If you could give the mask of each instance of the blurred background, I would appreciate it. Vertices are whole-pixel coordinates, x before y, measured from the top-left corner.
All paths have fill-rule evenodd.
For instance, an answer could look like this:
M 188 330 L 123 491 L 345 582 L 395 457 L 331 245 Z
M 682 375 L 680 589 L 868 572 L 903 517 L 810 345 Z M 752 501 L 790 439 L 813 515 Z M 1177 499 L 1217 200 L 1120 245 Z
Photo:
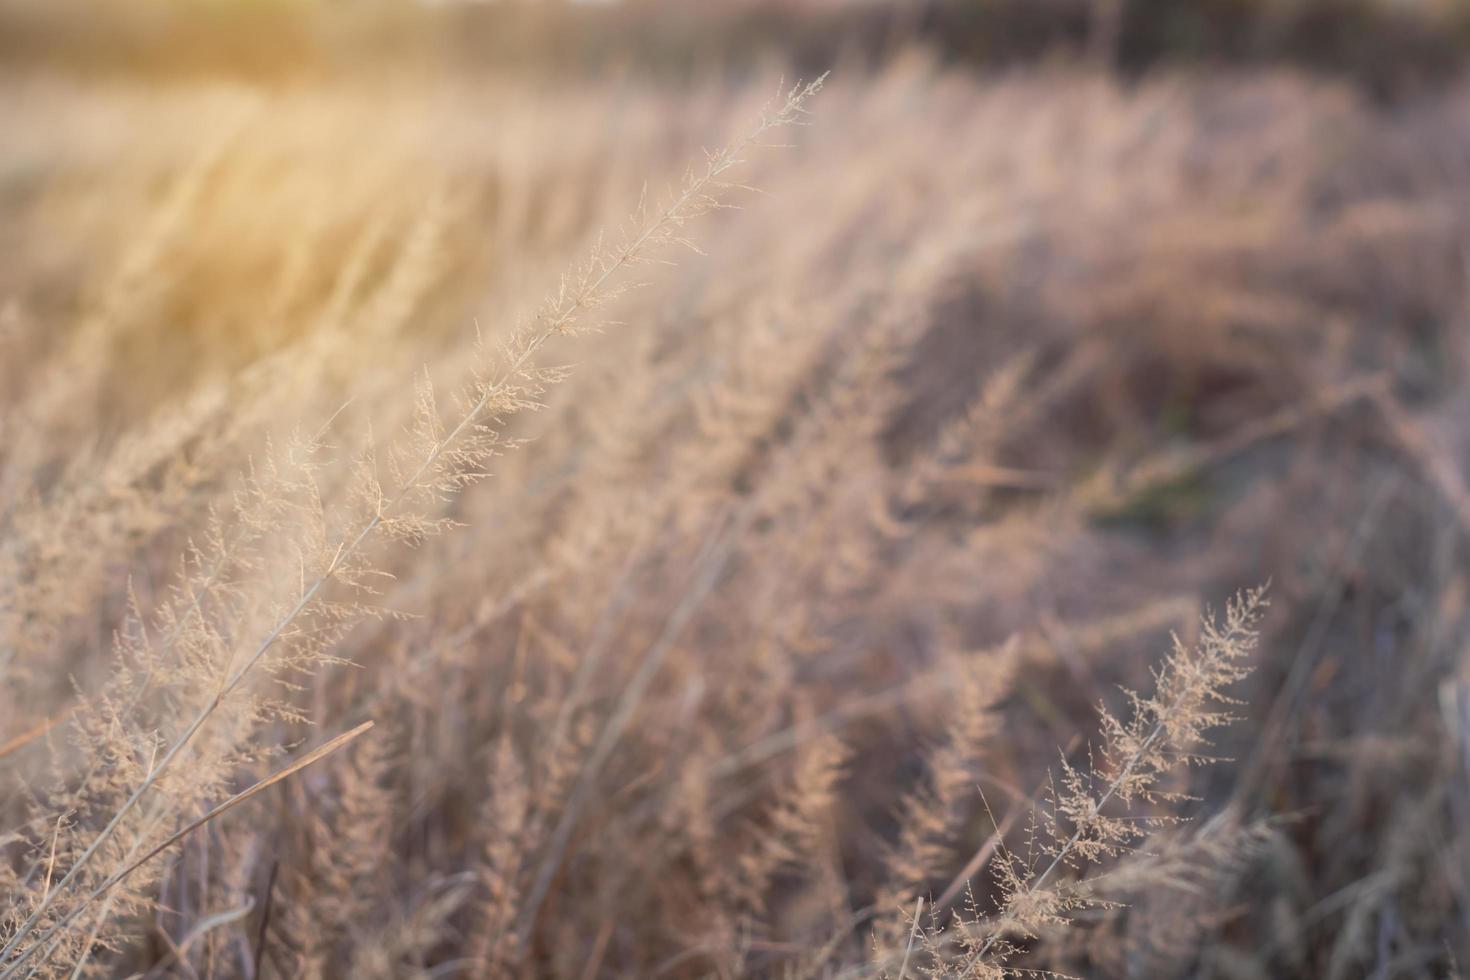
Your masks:
M 1456 977 L 1470 955 L 1470 119 L 1470 3 L 1453 0 L 609 0 L 602 1 L 0 0 L 0 764 L 15 788 L 0 845 L 18 870 L 86 768 L 61 724 L 113 676 L 130 623 L 164 615 L 175 574 L 291 432 L 326 430 L 344 454 L 413 425 L 416 377 L 454 390 L 472 344 L 526 320 L 604 231 L 742 133 L 780 87 L 831 72 L 805 124 L 748 153 L 734 201 L 688 231 L 700 248 L 609 304 L 605 331 L 551 344 L 547 361 L 577 369 L 504 427 L 521 444 L 439 512 L 466 527 L 381 556 L 383 616 L 343 631 L 331 665 L 272 695 L 290 709 L 235 719 L 208 778 L 234 789 L 270 768 L 268 751 L 372 717 L 383 740 L 280 788 L 186 845 L 117 909 L 118 938 L 75 961 L 97 976 L 887 976 L 873 936 L 903 939 L 914 894 L 989 909 L 994 839 L 1024 845 L 1026 814 L 1059 757 L 1086 760 L 1101 701 L 1118 708 L 1169 648 L 1238 590 L 1270 582 L 1271 611 L 1215 763 L 1174 779 L 1166 814 L 1252 826 L 1250 841 L 1146 887 L 1023 950 L 1013 965 L 1087 977 Z M 944 799 L 927 864 L 900 874 L 902 801 L 925 785 Z M 175 732 L 187 686 L 128 702 L 138 731 Z M 348 499 L 352 465 L 334 461 L 313 478 L 312 499 Z M 245 639 L 248 623 L 233 592 L 217 614 Z
M 342 71 L 373 72 L 429 63 L 445 70 L 508 69 L 581 74 L 633 69 L 675 78 L 695 71 L 737 73 L 774 58 L 807 75 L 843 63 L 871 67 L 907 45 L 921 45 L 949 63 L 981 70 L 1087 60 L 1130 75 L 1170 67 L 1292 67 L 1359 85 L 1379 98 L 1424 93 L 1452 78 L 1462 63 L 1470 18 L 1457 0 L 981 0 L 788 0 L 721 0 L 693 5 L 661 0 L 550 0 L 426 0 L 421 3 L 254 0 L 189 3 L 63 2 L 43 5 L 14 2 L 5 4 L 5 54 L 13 65 L 65 63 L 74 67 L 155 77 L 196 73 L 277 81 Z

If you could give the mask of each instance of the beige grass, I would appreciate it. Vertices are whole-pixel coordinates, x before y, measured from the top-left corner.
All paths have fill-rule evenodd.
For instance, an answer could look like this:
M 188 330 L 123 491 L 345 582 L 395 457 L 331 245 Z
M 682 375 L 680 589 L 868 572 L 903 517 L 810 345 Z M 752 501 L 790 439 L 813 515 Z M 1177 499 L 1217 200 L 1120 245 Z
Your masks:
M 12 788 L 0 806 L 0 976 L 1031 976 L 1410 976 L 1448 972 L 1465 953 L 1466 678 L 1460 648 L 1467 607 L 1457 528 L 1463 245 L 1456 100 L 1390 118 L 1337 89 L 1286 77 L 1111 79 L 1040 69 L 980 80 L 912 52 L 793 91 L 774 70 L 747 83 L 559 80 L 366 73 L 272 86 L 14 73 L 0 82 L 0 207 L 17 248 L 0 277 L 0 772 Z

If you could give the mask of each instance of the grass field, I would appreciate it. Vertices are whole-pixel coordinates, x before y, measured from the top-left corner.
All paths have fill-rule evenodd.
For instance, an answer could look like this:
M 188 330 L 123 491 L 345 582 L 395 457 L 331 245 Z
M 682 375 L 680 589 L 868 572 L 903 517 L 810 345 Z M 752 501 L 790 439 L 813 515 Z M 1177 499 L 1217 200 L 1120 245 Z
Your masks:
M 1044 53 L 977 62 L 920 20 L 846 21 L 835 4 L 798 16 L 590 7 L 537 13 L 401 7 L 383 19 L 309 4 L 169 4 L 0 10 L 0 484 L 0 977 L 834 977 L 1451 978 L 1470 957 L 1470 394 L 1470 97 L 1447 54 L 1425 75 L 1367 37 L 1341 72 L 1304 58 L 1174 58 L 1112 70 L 1081 5 L 1060 4 Z M 1141 30 L 1125 16 L 1116 38 L 1124 63 Z

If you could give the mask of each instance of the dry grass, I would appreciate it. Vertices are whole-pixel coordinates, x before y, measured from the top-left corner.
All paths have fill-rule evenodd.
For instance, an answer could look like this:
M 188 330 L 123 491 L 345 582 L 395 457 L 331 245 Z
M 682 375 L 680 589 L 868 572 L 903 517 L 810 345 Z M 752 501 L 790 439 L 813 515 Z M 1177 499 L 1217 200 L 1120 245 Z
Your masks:
M 904 49 L 817 87 L 781 85 L 777 66 L 739 83 L 698 71 L 677 87 L 633 71 L 610 79 L 385 70 L 263 84 L 12 69 L 0 87 L 0 594 L 0 976 L 505 976 L 1448 977 L 1470 953 L 1470 671 L 1466 671 L 1465 284 L 1470 138 L 1455 91 L 1389 110 L 1295 75 L 1156 77 L 1134 84 L 1054 67 L 980 78 Z

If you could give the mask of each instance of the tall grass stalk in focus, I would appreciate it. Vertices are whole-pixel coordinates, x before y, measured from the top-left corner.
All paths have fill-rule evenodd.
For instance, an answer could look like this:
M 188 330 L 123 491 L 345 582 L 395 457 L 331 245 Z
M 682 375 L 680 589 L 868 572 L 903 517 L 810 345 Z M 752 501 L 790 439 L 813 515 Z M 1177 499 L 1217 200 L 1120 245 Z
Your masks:
M 34 974 L 58 946 L 57 941 L 117 880 L 105 877 L 106 886 L 76 898 L 78 878 L 158 782 L 183 756 L 197 734 L 301 619 L 316 610 L 335 620 L 344 617 L 320 598 L 330 582 L 360 587 L 373 575 L 363 550 L 375 537 L 416 543 L 448 525 L 429 510 L 482 477 L 485 465 L 505 447 L 500 427 L 506 417 L 537 405 L 545 387 L 562 379 L 561 371 L 535 367 L 535 356 L 551 338 L 588 329 L 587 316 L 633 286 L 622 274 L 647 262 L 669 245 L 694 247 L 685 230 L 689 222 L 723 204 L 730 172 L 770 131 L 802 121 L 809 101 L 821 87 L 825 76 L 793 89 L 762 112 L 759 122 L 741 141 L 709 155 L 662 207 L 644 209 L 618 245 L 598 248 L 533 317 L 495 351 L 478 350 L 474 384 L 457 395 L 457 420 L 445 426 L 428 382 L 419 386 L 415 431 L 408 445 L 393 447 L 393 470 L 404 474 L 394 489 L 385 490 L 370 465 L 358 465 L 353 497 L 369 505 L 367 517 L 333 544 L 324 544 L 325 568 L 304 583 L 299 595 L 242 658 L 228 657 L 207 699 L 118 806 L 112 816 L 53 885 L 48 877 L 41 897 L 0 948 L 3 980 Z M 164 641 L 158 655 L 167 657 L 191 625 L 197 597 Z M 149 826 L 162 825 L 162 810 L 149 816 Z

